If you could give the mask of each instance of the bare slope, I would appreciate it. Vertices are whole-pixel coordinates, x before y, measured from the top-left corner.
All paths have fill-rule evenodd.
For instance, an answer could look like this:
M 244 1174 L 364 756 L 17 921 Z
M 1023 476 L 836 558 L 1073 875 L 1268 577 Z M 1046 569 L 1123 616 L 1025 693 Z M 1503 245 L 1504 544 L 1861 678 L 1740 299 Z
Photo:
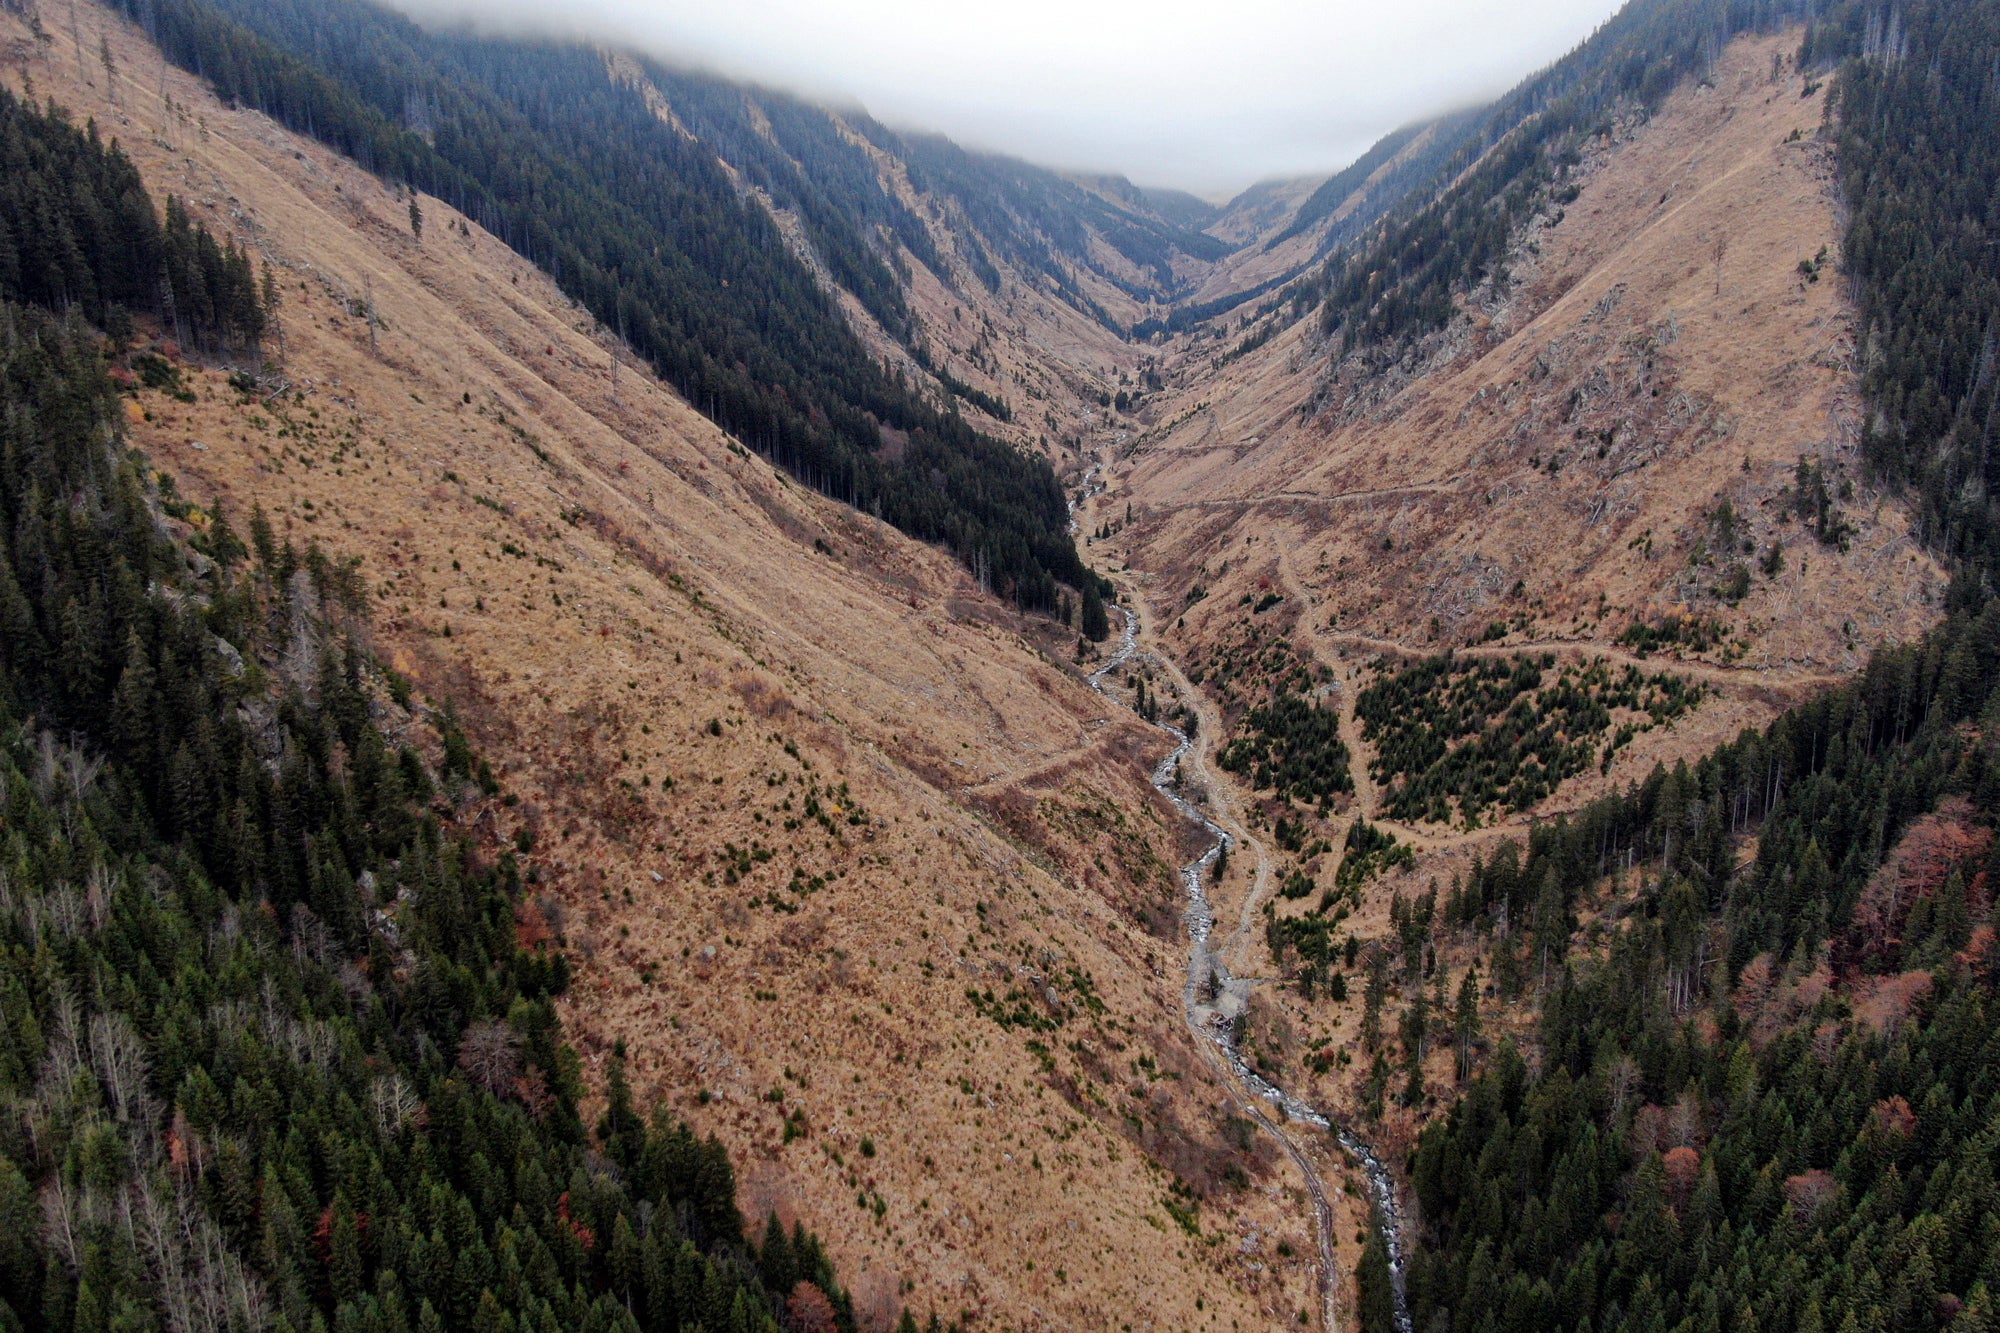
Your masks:
M 1477 641 L 1493 621 L 1527 620 L 1519 638 L 1607 644 L 1634 620 L 1681 610 L 1726 620 L 1740 645 L 1731 662 L 1776 676 L 1852 669 L 1869 647 L 1926 623 L 1936 572 L 1905 539 L 1900 514 L 1865 491 L 1855 466 L 1851 317 L 1832 266 L 1836 237 L 1829 149 L 1816 138 L 1823 94 L 1803 99 L 1797 75 L 1770 76 L 1794 39 L 1783 36 L 1736 43 L 1709 86 L 1689 87 L 1627 142 L 1598 146 L 1604 160 L 1573 201 L 1542 219 L 1517 256 L 1511 290 L 1485 290 L 1422 364 L 1331 380 L 1304 324 L 1214 374 L 1193 366 L 1182 398 L 1159 405 L 1161 424 L 1132 445 L 1126 497 L 1151 518 L 1133 547 L 1141 563 L 1188 586 L 1204 561 L 1213 577 L 1232 546 L 1230 588 L 1278 577 L 1317 605 L 1309 630 L 1393 640 L 1418 650 Z M 1774 576 L 1753 564 L 1750 592 L 1734 602 L 1711 591 L 1746 551 L 1720 551 L 1712 515 L 1725 499 L 1756 558 L 1782 540 L 1787 555 Z M 1818 462 L 1850 531 L 1844 551 L 1811 535 L 1794 502 L 1800 461 Z M 1215 596 L 1190 624 L 1227 615 L 1226 600 Z
M 9 86 L 56 100 L 124 142 L 154 192 L 178 194 L 269 262 L 283 300 L 284 376 L 239 393 L 219 368 L 184 367 L 194 402 L 143 390 L 133 400 L 133 438 L 193 501 L 225 505 L 240 531 L 258 505 L 281 534 L 354 560 L 374 600 L 379 649 L 434 701 L 453 701 L 501 778 L 505 800 L 461 793 L 451 815 L 526 853 L 538 885 L 521 930 L 561 934 L 583 964 L 568 1009 L 592 1069 L 623 1039 L 641 1087 L 726 1142 L 742 1168 L 746 1209 L 802 1216 L 828 1239 L 873 1328 L 909 1303 L 1012 1327 L 1207 1327 L 1286 1320 L 1306 1305 L 1309 1276 L 1294 1263 L 1268 1269 L 1270 1241 L 1210 1246 L 1171 1221 L 1163 1203 L 1178 1174 L 1201 1200 L 1199 1227 L 1309 1244 L 1289 1169 L 1267 1139 L 1223 1135 L 1230 1104 L 1180 1023 L 1172 876 L 1183 832 L 1139 779 L 1158 746 L 940 554 L 790 484 L 612 353 L 582 312 L 496 240 L 427 197 L 421 240 L 411 234 L 408 199 L 258 115 L 222 107 L 100 8 L 80 5 L 77 33 L 37 42 L 13 16 L 0 17 Z

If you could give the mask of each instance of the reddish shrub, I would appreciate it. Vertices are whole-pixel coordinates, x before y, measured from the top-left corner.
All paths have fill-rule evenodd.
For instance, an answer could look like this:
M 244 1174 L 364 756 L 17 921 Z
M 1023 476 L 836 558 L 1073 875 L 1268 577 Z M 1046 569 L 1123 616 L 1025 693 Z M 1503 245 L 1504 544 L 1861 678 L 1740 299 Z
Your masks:
M 1918 1120 L 1905 1098 L 1897 1095 L 1876 1103 L 1871 1111 L 1871 1120 L 1875 1129 L 1882 1135 L 1905 1138 L 1913 1133 Z
M 1700 1153 L 1692 1147 L 1675 1147 L 1664 1155 L 1665 1184 L 1669 1197 L 1677 1213 L 1685 1204 L 1692 1192 L 1700 1170 Z
M 552 939 L 554 934 L 539 904 L 529 900 L 523 904 L 517 913 L 516 930 L 517 947 L 531 953 Z
M 1836 954 L 1843 968 L 1853 966 L 1872 972 L 1893 966 L 1900 953 L 1903 931 L 1915 901 L 1940 889 L 1953 870 L 1985 854 L 1992 841 L 1992 831 L 1972 824 L 1963 800 L 1946 803 L 1937 813 L 1925 816 L 1913 824 L 1869 882 L 1856 906 L 1851 925 L 1837 943 Z M 1975 912 L 1982 904 L 1988 887 L 1977 882 L 1969 896 Z
M 580 1220 L 572 1217 L 570 1209 L 570 1193 L 565 1191 L 558 1197 L 557 1212 L 560 1220 L 570 1228 L 587 1253 L 595 1248 L 595 1234 L 592 1228 Z
M 819 1287 L 809 1281 L 800 1281 L 794 1288 L 786 1304 L 786 1323 L 791 1333 L 837 1333 L 838 1323 L 832 1304 Z

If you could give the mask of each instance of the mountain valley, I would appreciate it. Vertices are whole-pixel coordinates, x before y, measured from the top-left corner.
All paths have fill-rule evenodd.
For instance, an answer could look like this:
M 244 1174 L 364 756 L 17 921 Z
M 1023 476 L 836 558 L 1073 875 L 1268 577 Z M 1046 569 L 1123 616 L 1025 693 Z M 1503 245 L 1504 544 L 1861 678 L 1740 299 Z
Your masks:
M 673 1225 L 742 1291 L 711 1309 L 745 1328 L 1114 1329 L 1639 1327 L 1660 1295 L 1543 1293 L 1511 1259 L 1508 1325 L 1473 1318 L 1498 1224 L 1441 1182 L 1506 1156 L 1469 1140 L 1571 1079 L 1623 1154 L 1576 1217 L 1646 1237 L 1639 1192 L 1689 1237 L 1758 1075 L 1820 1042 L 1826 1070 L 1867 1042 L 1937 1043 L 1925 994 L 1990 1004 L 1994 631 L 1982 482 L 1898 473 L 1888 447 L 1886 300 L 1845 265 L 1863 195 L 1839 101 L 1895 44 L 1872 14 L 1642 0 L 1507 100 L 1398 130 L 1337 176 L 1258 185 L 1227 204 L 1019 163 L 623 51 L 431 30 L 357 0 L 16 3 L 0 7 L 0 88 L 122 151 L 151 199 L 212 232 L 260 283 L 248 345 L 201 332 L 186 286 L 132 312 L 71 294 L 50 316 L 107 330 L 102 366 L 157 536 L 206 579 L 239 547 L 283 633 L 226 647 L 244 718 L 339 694 L 314 676 L 343 653 L 367 722 L 422 775 L 413 814 L 507 882 L 512 958 L 566 961 L 546 1000 L 574 1069 L 544 1090 L 483 1078 L 477 1032 L 515 1052 L 545 1029 L 460 999 L 407 1066 L 430 1124 L 463 1084 L 578 1157 L 560 1207 L 579 1310 L 606 1327 L 696 1327 L 634 1254 Z M 110 1235 L 115 1180 L 176 1182 L 191 1213 L 219 1197 L 225 1143 L 176 1082 L 104 1113 L 136 1146 L 36 1175 L 48 1117 L 0 1134 L 0 1225 L 79 1204 Z M 337 1150 L 318 1148 L 324 1233 L 289 1243 L 325 1274 L 281 1283 L 263 1211 L 231 1224 L 263 1327 L 427 1327 Z M 1964 1108 L 1871 1097 L 1837 1114 L 1868 1129 L 1770 1149 L 1760 1220 L 1847 1227 L 1879 1161 L 1941 1183 L 1993 1097 L 1970 1058 Z M 646 1177 L 625 1125 L 635 1108 L 725 1149 L 744 1236 L 690 1222 L 692 1193 L 574 1221 L 588 1190 Z M 380 1011 L 425 967 L 398 950 L 422 895 L 374 899 L 354 859 L 355 955 L 324 1002 Z M 0 992 L 6 1104 L 54 1106 L 38 1052 L 70 983 Z M 1952 329 L 1986 348 L 1951 391 L 1957 460 L 1992 434 L 1992 333 L 1967 282 Z M 1658 947 L 1627 1054 L 1600 1032 L 1558 1044 L 1614 967 Z M 433 1311 L 434 1327 L 534 1328 L 518 1265 Z M 1958 1329 L 1999 1276 L 1939 1242 L 1927 1327 Z M 85 1260 L 0 1246 L 0 1280 L 63 1290 Z M 0 875 L 0 904 L 23 977 L 53 908 L 19 908 Z M 1744 1308 L 1797 1317 L 1804 1299 L 1739 1279 Z M 164 603 L 226 607 L 232 594 L 160 578 Z M 207 1327 L 163 1304 L 125 1327 Z M 1989 1176 L 1959 1232 L 1997 1216 Z M 0 1303 L 0 1327 L 57 1326 Z M 39 717 L 25 686 L 4 720 Z M 1809 798 L 1820 840 L 1791 831 Z

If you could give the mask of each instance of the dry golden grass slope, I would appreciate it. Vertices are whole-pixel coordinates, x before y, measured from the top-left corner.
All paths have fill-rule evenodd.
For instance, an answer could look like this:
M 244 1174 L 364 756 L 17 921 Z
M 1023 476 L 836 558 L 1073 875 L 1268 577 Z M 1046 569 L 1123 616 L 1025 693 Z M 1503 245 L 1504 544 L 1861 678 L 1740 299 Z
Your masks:
M 539 886 L 522 928 L 561 932 L 582 964 L 566 1012 L 592 1071 L 624 1040 L 639 1087 L 726 1142 L 739 1164 L 746 1210 L 800 1218 L 826 1237 L 870 1328 L 885 1327 L 905 1304 L 1005 1328 L 1234 1328 L 1293 1323 L 1310 1300 L 1308 1217 L 1293 1173 L 1266 1135 L 1229 1132 L 1235 1103 L 1182 1023 L 1175 865 L 1187 833 L 1142 782 L 1159 740 L 1093 691 L 1006 608 L 980 596 L 947 557 L 801 490 L 627 363 L 615 386 L 608 342 L 541 274 L 437 200 L 425 197 L 422 241 L 384 183 L 251 112 L 225 108 L 101 7 L 82 4 L 77 32 L 38 44 L 12 16 L 0 16 L 7 85 L 93 118 L 132 155 L 157 198 L 173 192 L 272 266 L 283 297 L 284 382 L 239 395 L 219 367 L 188 367 L 194 404 L 147 392 L 133 401 L 132 437 L 190 500 L 227 506 L 240 530 L 254 504 L 293 540 L 357 559 L 374 602 L 376 646 L 434 702 L 454 702 L 505 786 L 507 801 L 461 796 L 455 817 L 499 846 L 522 839 Z M 1163 1207 L 1177 1174 L 1202 1197 L 1196 1236 Z
M 1930 622 L 1943 576 L 1910 539 L 1901 511 L 1868 488 L 1859 472 L 1851 315 L 1833 265 L 1838 239 L 1830 147 L 1818 138 L 1825 92 L 1806 99 L 1789 65 L 1793 34 L 1734 43 L 1709 84 L 1682 89 L 1653 121 L 1597 146 L 1579 198 L 1541 220 L 1514 259 L 1510 293 L 1481 292 L 1463 317 L 1408 364 L 1372 376 L 1329 379 L 1311 320 L 1295 325 L 1255 352 L 1215 369 L 1204 348 L 1179 367 L 1180 396 L 1155 406 L 1156 423 L 1122 451 L 1112 498 L 1145 518 L 1124 540 L 1134 564 L 1156 578 L 1162 606 L 1204 581 L 1211 596 L 1186 618 L 1191 636 L 1231 622 L 1241 592 L 1268 585 L 1290 596 L 1314 645 L 1433 650 L 1476 642 L 1495 621 L 1523 626 L 1508 639 L 1607 648 L 1632 622 L 1677 612 L 1725 621 L 1734 647 L 1705 656 L 1765 692 L 1854 670 L 1877 643 L 1904 639 Z M 1817 542 L 1783 502 L 1801 459 L 1821 461 L 1852 533 L 1845 551 Z M 1727 499 L 1749 551 L 1719 552 L 1712 514 Z M 1754 574 L 1748 595 L 1732 604 L 1713 591 L 1740 558 Z M 1785 546 L 1782 571 L 1770 577 L 1758 565 L 1775 540 Z M 1798 270 L 1819 255 L 1827 259 L 1818 281 Z
M 1111 484 L 1083 519 L 1119 529 L 1087 554 L 1131 565 L 1123 578 L 1146 607 L 1161 651 L 1184 662 L 1237 642 L 1253 624 L 1332 673 L 1357 776 L 1357 799 L 1309 832 L 1339 846 L 1352 812 L 1379 813 L 1352 699 L 1388 661 L 1446 650 L 1637 661 L 1626 629 L 1675 615 L 1720 627 L 1714 647 L 1656 649 L 1645 666 L 1700 678 L 1711 690 L 1699 709 L 1623 749 L 1605 778 L 1592 766 L 1526 815 L 1470 833 L 1444 825 L 1388 826 L 1419 852 L 1415 871 L 1372 881 L 1362 909 L 1338 934 L 1385 935 L 1390 895 L 1438 883 L 1534 817 L 1573 807 L 1664 762 L 1694 757 L 1857 669 L 1876 645 L 1914 638 L 1936 618 L 1946 578 L 1912 538 L 1904 509 L 1868 487 L 1859 465 L 1852 313 L 1836 269 L 1840 233 L 1831 148 L 1821 131 L 1828 89 L 1804 96 L 1795 31 L 1735 41 L 1706 81 L 1682 87 L 1650 121 L 1628 123 L 1590 146 L 1577 198 L 1539 219 L 1511 257 L 1512 287 L 1476 291 L 1450 329 L 1386 371 L 1332 373 L 1311 319 L 1234 358 L 1238 332 L 1189 340 L 1168 363 L 1169 392 L 1146 406 L 1141 434 L 1121 445 L 1100 441 Z M 1303 1004 L 1293 987 L 1255 989 L 1250 1030 L 1323 1105 L 1355 1106 L 1363 1063 L 1305 1078 L 1302 1053 L 1353 1046 L 1360 987 L 1349 1005 Z M 1217 895 L 1219 921 L 1261 911 L 1283 862 L 1261 844 L 1277 811 L 1219 774 L 1207 773 L 1221 808 L 1239 811 L 1248 846 Z M 1801 461 L 1819 464 L 1849 532 L 1844 548 L 1819 541 L 1797 515 L 1792 490 Z M 1259 931 L 1237 940 L 1237 975 L 1272 975 Z M 1202 729 L 1212 747 L 1238 719 L 1211 709 Z M 1740 563 L 1750 580 L 1740 600 L 1717 591 Z M 1736 551 L 1719 550 L 1723 501 L 1733 510 Z
M 568 1015 L 593 1071 L 623 1039 L 640 1086 L 731 1146 L 750 1212 L 799 1217 L 826 1236 L 872 1328 L 909 1306 L 1013 1328 L 1255 1328 L 1313 1318 L 1313 1236 L 1299 1177 L 1181 1021 L 1184 940 L 1173 868 L 1194 851 L 1187 828 L 1143 781 L 1162 740 L 1087 686 L 1060 641 L 979 593 L 947 557 L 791 484 L 613 351 L 587 315 L 502 244 L 428 197 L 421 241 L 384 183 L 163 66 L 137 31 L 88 4 L 75 31 L 40 42 L 0 15 L 0 77 L 115 134 L 159 197 L 173 192 L 272 266 L 283 297 L 283 378 L 238 394 L 221 367 L 188 367 L 197 402 L 140 394 L 131 435 L 194 501 L 263 510 L 292 537 L 362 561 L 381 655 L 459 711 L 505 783 L 506 800 L 461 796 L 454 816 L 496 846 L 524 846 L 538 885 L 522 929 L 559 932 L 581 961 Z M 1944 580 L 1856 468 L 1851 318 L 1832 264 L 1813 282 L 1798 267 L 1838 245 L 1830 154 L 1783 35 L 1733 44 L 1710 80 L 1592 145 L 1579 195 L 1524 236 L 1507 291 L 1476 291 L 1451 329 L 1383 373 L 1331 372 L 1309 320 L 1238 356 L 1236 321 L 1160 347 L 1132 346 L 1017 272 L 989 295 L 958 258 L 946 280 L 917 268 L 909 296 L 940 362 L 1015 407 L 1005 432 L 1074 471 L 1103 462 L 1111 484 L 1080 516 L 1145 616 L 1149 692 L 1200 711 L 1203 747 L 1182 772 L 1244 844 L 1215 893 L 1219 945 L 1237 977 L 1271 976 L 1259 916 L 1287 862 L 1267 842 L 1273 811 L 1205 759 L 1237 721 L 1175 667 L 1259 624 L 1334 675 L 1360 780 L 1356 799 L 1315 829 L 1337 845 L 1353 812 L 1377 812 L 1351 702 L 1387 657 L 1472 646 L 1619 658 L 1627 625 L 1682 614 L 1725 627 L 1715 649 L 1652 658 L 1714 687 L 1696 712 L 1620 751 L 1612 783 L 1730 736 L 1928 624 Z M 1256 984 L 1216 1002 L 1246 1012 L 1252 1047 L 1321 1105 L 1354 1106 L 1361 1064 L 1308 1074 L 1305 1053 L 1353 1047 L 1360 1008 Z M 1373 883 L 1349 932 L 1384 934 L 1389 895 L 1449 874 L 1520 821 L 1471 832 L 1390 826 L 1420 852 L 1414 873 Z M 1814 540 L 1787 501 L 1801 459 L 1823 466 L 1851 532 L 1844 551 Z M 877 155 L 883 178 L 921 208 L 948 255 L 963 224 Z M 1361 1204 L 1336 1197 L 1345 1300 Z M 1122 414 L 1100 401 L 1158 368 L 1167 384 Z M 1085 290 L 1127 322 L 1149 312 L 1094 276 Z M 1541 813 L 1582 802 L 1607 780 L 1592 772 L 1559 788 Z M 1727 499 L 1746 550 L 1718 553 L 1715 511 Z M 1400 1112 L 1379 1132 L 1388 1159 L 1415 1123 Z M 1200 1202 L 1185 1226 L 1166 1205 L 1181 1181 Z M 1752 573 L 1741 599 L 1716 592 L 1739 561 Z M 849 300 L 862 335 L 899 355 Z

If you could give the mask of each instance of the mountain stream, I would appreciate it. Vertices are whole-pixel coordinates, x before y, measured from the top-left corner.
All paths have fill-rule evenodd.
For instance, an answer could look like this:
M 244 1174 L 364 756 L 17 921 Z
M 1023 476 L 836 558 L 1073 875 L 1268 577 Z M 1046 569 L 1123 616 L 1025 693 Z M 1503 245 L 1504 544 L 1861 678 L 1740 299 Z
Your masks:
M 1151 771 L 1150 782 L 1176 809 L 1213 839 L 1212 845 L 1180 871 L 1186 899 L 1184 914 L 1191 940 L 1184 992 L 1184 1014 L 1193 1034 L 1211 1043 L 1249 1097 L 1248 1110 L 1282 1144 L 1304 1177 L 1314 1208 L 1319 1255 L 1319 1282 L 1323 1327 L 1334 1329 L 1334 1216 L 1315 1163 L 1281 1126 L 1287 1120 L 1331 1132 L 1343 1149 L 1361 1168 L 1383 1227 L 1395 1296 L 1397 1327 L 1401 1333 L 1412 1333 L 1404 1288 L 1404 1223 L 1392 1173 L 1358 1134 L 1254 1071 L 1240 1052 L 1232 1019 L 1216 1001 L 1233 994 L 1239 1003 L 1247 1001 L 1250 982 L 1232 978 L 1218 951 L 1211 947 L 1215 913 L 1206 891 L 1207 876 L 1223 849 L 1235 842 L 1230 834 L 1179 792 L 1179 766 L 1197 750 L 1194 739 L 1176 727 L 1152 722 L 1175 741 L 1174 749 Z M 1118 648 L 1088 679 L 1101 694 L 1118 701 L 1107 682 L 1138 655 L 1138 616 L 1126 607 L 1116 608 L 1123 622 Z M 1086 478 L 1086 495 L 1101 487 L 1094 467 Z

